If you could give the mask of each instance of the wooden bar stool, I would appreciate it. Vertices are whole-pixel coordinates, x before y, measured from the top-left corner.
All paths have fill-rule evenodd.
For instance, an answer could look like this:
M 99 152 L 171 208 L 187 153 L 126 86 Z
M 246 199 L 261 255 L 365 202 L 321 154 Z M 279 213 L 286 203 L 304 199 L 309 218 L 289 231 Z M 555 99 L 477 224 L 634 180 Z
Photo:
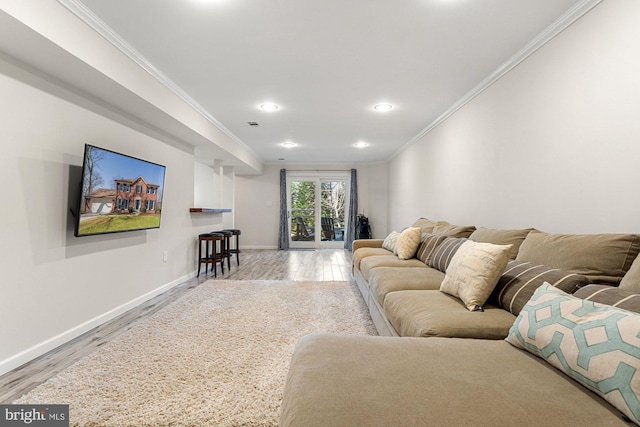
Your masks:
M 220 262 L 222 274 L 224 274 L 224 254 L 226 253 L 225 240 L 225 236 L 220 233 L 203 233 L 198 236 L 198 262 L 199 260 L 197 276 L 200 274 L 201 265 L 205 263 L 205 275 L 208 271 L 208 265 L 213 264 L 214 277 L 217 277 L 217 263 Z M 204 247 L 204 254 L 203 251 L 203 245 Z
M 231 232 L 234 237 L 235 235 L 235 241 L 233 247 L 234 248 L 231 248 L 231 244 L 228 248 L 229 253 L 231 254 L 235 254 L 236 256 L 237 264 L 239 267 L 239 252 L 240 254 L 239 245 L 239 237 L 241 234 L 241 230 L 237 229 L 228 229 L 224 230 L 227 231 Z
M 225 249 L 222 256 L 227 259 L 227 263 L 230 271 L 230 260 L 231 256 L 230 249 L 230 240 L 232 236 L 231 232 L 227 230 L 218 230 L 216 231 L 211 232 L 213 233 L 222 234 L 224 237 L 224 241 Z

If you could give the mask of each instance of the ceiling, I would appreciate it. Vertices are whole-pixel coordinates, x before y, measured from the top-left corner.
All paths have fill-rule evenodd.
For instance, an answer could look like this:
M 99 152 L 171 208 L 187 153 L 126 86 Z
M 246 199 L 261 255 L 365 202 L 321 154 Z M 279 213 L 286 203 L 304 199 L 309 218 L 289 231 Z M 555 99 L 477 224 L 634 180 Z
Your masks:
M 80 0 L 95 15 L 93 19 L 113 30 L 120 39 L 120 44 L 130 47 L 169 84 L 183 92 L 236 142 L 249 148 L 265 163 L 283 163 L 336 164 L 386 161 L 419 135 L 453 105 L 493 73 L 579 1 L 565 0 L 206 0 Z M 373 106 L 382 102 L 390 103 L 395 108 L 385 113 L 373 111 Z M 261 111 L 258 106 L 266 102 L 276 103 L 280 108 L 273 112 Z M 368 143 L 364 149 L 352 145 L 360 140 Z M 284 148 L 280 143 L 294 142 L 296 147 Z M 257 122 L 259 126 L 249 126 L 247 122 Z

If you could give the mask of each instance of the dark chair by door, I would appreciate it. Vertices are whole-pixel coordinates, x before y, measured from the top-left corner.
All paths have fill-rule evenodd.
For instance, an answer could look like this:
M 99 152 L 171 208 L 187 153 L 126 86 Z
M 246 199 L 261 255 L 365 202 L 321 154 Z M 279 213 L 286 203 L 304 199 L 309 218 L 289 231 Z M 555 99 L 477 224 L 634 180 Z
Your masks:
M 295 237 L 291 240 L 298 241 L 311 241 L 315 239 L 313 233 L 309 233 L 309 231 L 302 217 L 298 216 L 295 219 L 295 227 L 296 225 L 295 233 Z
M 322 236 L 322 240 L 327 241 L 332 241 L 336 240 L 335 228 L 334 219 L 330 217 L 321 217 Z

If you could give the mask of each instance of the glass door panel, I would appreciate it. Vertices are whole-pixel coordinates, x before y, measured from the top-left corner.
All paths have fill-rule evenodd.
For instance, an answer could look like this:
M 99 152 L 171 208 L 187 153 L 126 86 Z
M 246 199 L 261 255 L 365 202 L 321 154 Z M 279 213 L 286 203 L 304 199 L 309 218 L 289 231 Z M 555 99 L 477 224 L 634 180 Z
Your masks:
M 321 194 L 320 193 L 321 214 L 321 226 L 322 232 L 321 241 L 326 242 L 337 241 L 344 242 L 345 216 L 346 190 L 346 180 L 320 180 Z
M 290 223 L 290 239 L 291 243 L 298 242 L 315 242 L 316 196 L 316 181 L 300 181 L 296 180 L 290 182 L 289 188 L 290 200 L 290 213 L 289 217 Z M 303 247 L 308 245 L 297 246 Z

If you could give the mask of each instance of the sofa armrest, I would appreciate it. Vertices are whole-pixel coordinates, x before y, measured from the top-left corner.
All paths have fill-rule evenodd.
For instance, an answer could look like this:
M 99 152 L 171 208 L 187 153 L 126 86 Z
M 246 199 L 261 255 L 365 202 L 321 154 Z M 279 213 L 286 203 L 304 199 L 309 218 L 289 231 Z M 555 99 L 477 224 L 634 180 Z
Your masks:
M 384 240 L 385 239 L 357 239 L 359 240 L 354 240 L 352 244 L 352 252 L 354 252 L 358 249 L 364 247 L 382 248 L 382 244 Z

